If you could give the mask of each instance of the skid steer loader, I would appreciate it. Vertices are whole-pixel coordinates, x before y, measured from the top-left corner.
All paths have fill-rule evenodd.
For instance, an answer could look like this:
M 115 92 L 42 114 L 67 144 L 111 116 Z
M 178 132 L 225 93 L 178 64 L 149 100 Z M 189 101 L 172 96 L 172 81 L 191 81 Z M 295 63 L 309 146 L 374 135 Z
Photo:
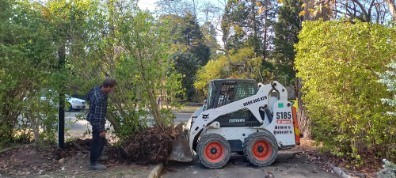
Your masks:
M 231 152 L 243 153 L 250 162 L 255 165 L 260 167 L 267 166 L 273 163 L 277 156 L 278 150 L 285 149 L 289 149 L 299 144 L 300 138 L 299 128 L 296 117 L 296 110 L 288 100 L 288 94 L 286 88 L 279 83 L 275 81 L 265 85 L 249 79 L 217 79 L 209 82 L 208 97 L 202 108 L 198 109 L 191 117 L 186 125 L 187 130 L 185 135 L 181 135 L 173 144 L 173 149 L 169 159 L 184 162 L 191 162 L 195 153 L 203 165 L 208 168 L 220 168 L 226 165 L 230 157 Z

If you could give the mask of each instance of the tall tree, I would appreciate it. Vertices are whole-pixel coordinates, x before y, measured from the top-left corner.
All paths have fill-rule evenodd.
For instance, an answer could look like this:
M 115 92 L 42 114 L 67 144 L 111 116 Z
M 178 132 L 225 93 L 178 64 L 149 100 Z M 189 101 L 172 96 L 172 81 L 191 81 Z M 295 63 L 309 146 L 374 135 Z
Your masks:
M 228 1 L 222 19 L 222 26 L 223 38 L 222 38 L 225 50 L 226 56 L 230 56 L 229 51 L 241 49 L 247 47 L 251 47 L 254 49 L 256 57 L 261 56 L 263 67 L 269 67 L 268 65 L 269 51 L 272 50 L 274 34 L 274 22 L 277 14 L 278 4 L 276 1 L 270 0 L 261 0 L 253 1 L 243 0 L 241 1 Z
M 223 42 L 226 53 L 227 55 L 229 50 L 234 49 L 239 49 L 243 47 L 243 37 L 245 37 L 246 33 L 243 28 L 244 27 L 248 28 L 248 27 L 244 22 L 247 18 L 248 14 L 248 10 L 246 6 L 246 2 L 244 1 L 228 1 L 226 7 L 225 6 L 225 11 L 222 17 L 222 22 L 221 26 L 223 34 L 222 40 Z
M 180 45 L 181 49 L 185 49 L 187 50 L 182 50 L 175 54 L 175 59 L 176 63 L 186 65 L 176 65 L 176 70 L 180 73 L 184 75 L 183 82 L 183 86 L 186 90 L 187 98 L 188 100 L 192 100 L 195 93 L 195 90 L 193 86 L 197 69 L 201 66 L 205 66 L 210 57 L 211 52 L 209 47 L 205 43 L 205 38 L 197 21 L 196 17 L 188 13 L 181 19 L 183 20 L 177 30 L 175 43 Z M 184 53 L 186 54 L 180 54 L 180 52 Z
M 259 1 L 246 1 L 228 1 L 223 15 L 222 24 L 223 36 L 223 40 L 227 45 L 229 49 L 234 49 L 236 50 L 248 45 L 254 48 L 257 55 L 262 55 L 264 50 L 268 50 L 270 44 L 272 44 L 273 34 L 270 33 L 271 28 L 275 19 L 277 10 L 277 2 L 269 0 Z
M 205 65 L 208 61 L 210 57 L 211 53 L 210 48 L 207 46 L 205 36 L 201 30 L 196 17 L 192 13 L 187 13 L 182 16 L 174 15 L 165 15 L 161 17 L 162 20 L 167 21 L 171 21 L 174 25 L 171 30 L 169 35 L 172 39 L 173 44 L 171 50 L 173 53 L 173 58 L 176 64 L 175 67 L 176 71 L 177 71 L 184 76 L 182 82 L 183 86 L 186 90 L 186 99 L 192 100 L 195 94 L 195 90 L 193 86 L 197 69 L 201 66 Z M 178 97 L 183 98 L 182 95 Z
M 214 60 L 209 60 L 208 64 L 198 70 L 197 75 L 197 79 L 194 84 L 195 88 L 203 92 L 206 92 L 208 81 L 219 78 L 242 78 L 255 79 L 260 82 L 262 76 L 261 71 L 261 57 L 255 57 L 256 55 L 253 48 L 244 48 L 237 51 L 232 51 L 228 57 L 224 55 L 220 56 Z M 231 60 L 231 63 L 228 61 Z
M 295 57 L 294 44 L 298 42 L 298 34 L 301 29 L 301 25 L 302 21 L 299 15 L 301 8 L 301 0 L 284 0 L 283 5 L 279 8 L 278 15 L 278 20 L 275 25 L 275 29 L 274 48 L 272 55 L 275 60 L 275 69 L 274 73 L 276 73 L 275 79 L 286 85 L 294 85 L 295 80 L 294 61 Z
M 211 57 L 209 58 L 213 59 L 216 55 L 217 50 L 221 49 L 220 48 L 220 46 L 217 42 L 217 38 L 216 40 L 217 33 L 215 28 L 210 22 L 206 22 L 200 27 L 203 35 L 204 41 L 204 43 L 210 50 Z

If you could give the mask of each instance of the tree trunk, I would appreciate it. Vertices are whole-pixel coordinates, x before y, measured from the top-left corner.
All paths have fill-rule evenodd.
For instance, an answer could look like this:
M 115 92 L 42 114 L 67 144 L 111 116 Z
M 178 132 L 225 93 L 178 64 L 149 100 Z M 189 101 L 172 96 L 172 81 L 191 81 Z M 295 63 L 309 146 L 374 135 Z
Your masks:
M 267 29 L 268 23 L 267 25 L 268 13 L 268 3 L 267 1 L 269 0 L 266 0 L 265 3 L 265 15 L 264 19 L 265 17 L 264 30 L 264 36 L 263 49 L 263 53 L 262 51 L 263 58 L 262 63 L 264 67 L 265 63 L 267 56 L 266 49 L 267 51 Z
M 40 125 L 39 118 L 32 118 L 33 121 L 34 119 L 34 126 L 31 127 L 33 127 L 34 139 L 34 143 L 37 144 L 40 142 Z
M 304 135 L 304 138 L 311 138 L 311 132 L 310 127 L 311 123 L 310 118 L 305 115 L 306 111 L 303 103 L 302 96 L 302 90 L 301 92 L 302 87 L 302 83 L 301 79 L 298 78 L 296 84 L 296 91 L 298 102 L 298 106 L 297 117 L 299 122 L 300 128 L 301 133 Z
M 252 1 L 251 12 L 252 13 L 250 19 L 251 17 L 251 21 L 253 24 L 252 23 L 253 29 L 254 43 L 254 47 L 255 57 L 259 57 L 260 45 L 258 41 L 258 36 L 259 30 L 257 26 L 256 15 L 255 4 L 256 6 L 256 1 L 254 1 L 256 0 Z
M 394 22 L 395 21 L 396 23 L 396 8 L 394 0 L 385 0 L 387 3 L 392 16 Z

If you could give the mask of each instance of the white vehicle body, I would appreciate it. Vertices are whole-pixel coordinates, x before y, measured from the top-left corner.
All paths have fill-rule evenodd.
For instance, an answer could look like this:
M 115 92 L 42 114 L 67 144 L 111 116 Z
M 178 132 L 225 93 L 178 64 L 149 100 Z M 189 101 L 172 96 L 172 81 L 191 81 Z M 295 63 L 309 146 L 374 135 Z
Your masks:
M 69 96 L 70 95 L 65 95 L 65 101 L 66 109 L 67 111 L 76 110 L 81 110 L 86 108 L 87 106 L 87 102 L 85 100 Z M 54 103 L 51 99 L 50 101 L 51 105 L 58 107 L 58 103 Z M 44 101 L 48 99 L 47 98 L 46 96 L 42 96 L 41 95 L 40 100 Z
M 294 135 L 295 135 L 292 116 L 292 103 L 287 101 L 287 91 L 285 87 L 278 82 L 272 82 L 274 83 L 264 85 L 259 82 L 259 89 L 257 94 L 241 100 L 236 101 L 218 108 L 211 109 L 201 112 L 196 119 L 191 118 L 188 125 L 191 125 L 189 137 L 189 145 L 192 152 L 194 138 L 195 139 L 198 134 L 213 133 L 217 133 L 228 139 L 226 140 L 238 139 L 243 142 L 246 137 L 255 132 L 259 132 L 263 130 L 267 130 L 274 134 L 279 148 L 287 148 L 294 147 L 296 143 Z M 263 124 L 259 127 L 221 127 L 218 122 L 212 122 L 217 118 L 222 115 L 228 114 L 242 109 L 247 109 Z M 272 123 L 266 114 L 263 119 L 258 111 L 264 106 L 268 106 L 270 111 L 273 113 Z M 279 99 L 269 97 L 269 93 L 274 89 L 279 92 Z
M 203 164 L 209 168 L 222 168 L 228 161 L 230 156 L 230 152 L 243 152 L 246 157 L 255 165 L 260 166 L 266 166 L 272 164 L 276 157 L 279 149 L 289 149 L 299 144 L 300 135 L 296 118 L 296 110 L 288 100 L 288 94 L 286 88 L 277 81 L 265 85 L 259 82 L 256 94 L 240 99 L 235 99 L 235 95 L 226 95 L 223 88 L 216 88 L 212 91 L 218 91 L 217 99 L 213 102 L 221 102 L 225 105 L 210 105 L 211 109 L 204 110 L 205 106 L 194 113 L 188 122 L 186 126 L 189 130 L 187 137 L 189 151 L 180 146 L 183 141 L 177 140 L 174 145 L 174 150 L 171 155 L 171 160 L 184 161 L 190 161 L 190 155 L 196 153 Z M 240 112 L 251 113 L 249 117 L 231 117 L 231 115 Z M 216 81 L 219 83 L 224 82 L 228 85 L 228 79 Z M 241 90 L 232 86 L 230 91 Z M 245 80 L 234 80 L 237 82 L 242 82 Z M 229 102 L 222 102 L 228 100 Z

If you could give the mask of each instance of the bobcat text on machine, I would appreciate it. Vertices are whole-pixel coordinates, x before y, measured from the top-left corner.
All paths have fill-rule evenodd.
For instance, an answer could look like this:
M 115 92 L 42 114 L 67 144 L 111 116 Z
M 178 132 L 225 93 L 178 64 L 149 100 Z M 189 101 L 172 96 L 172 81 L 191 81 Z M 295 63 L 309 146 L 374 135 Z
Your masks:
M 268 84 L 257 83 L 253 80 L 243 79 L 219 79 L 210 81 L 209 85 L 208 96 L 203 107 L 197 110 L 192 116 L 187 124 L 188 131 L 187 135 L 182 136 L 173 143 L 173 148 L 170 159 L 185 162 L 192 161 L 192 156 L 195 152 L 201 162 L 205 167 L 212 168 L 220 168 L 226 165 L 230 157 L 231 152 L 243 153 L 252 164 L 262 167 L 272 164 L 275 160 L 279 149 L 289 149 L 299 144 L 300 138 L 299 128 L 296 117 L 296 110 L 288 100 L 288 94 L 286 88 L 279 83 L 275 81 Z

